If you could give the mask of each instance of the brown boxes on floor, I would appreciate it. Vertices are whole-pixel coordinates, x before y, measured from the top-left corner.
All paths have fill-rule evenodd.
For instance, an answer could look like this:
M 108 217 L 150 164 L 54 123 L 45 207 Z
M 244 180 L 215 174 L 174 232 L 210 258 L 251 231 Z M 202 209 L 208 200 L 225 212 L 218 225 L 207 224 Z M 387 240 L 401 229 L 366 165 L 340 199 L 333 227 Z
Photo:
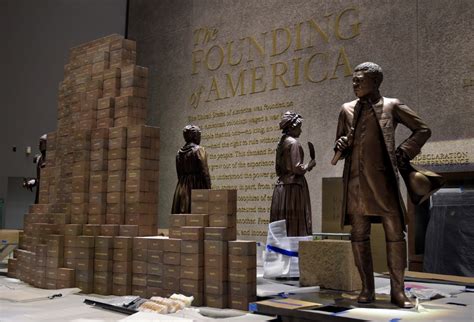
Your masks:
M 206 306 L 221 308 L 226 308 L 228 305 L 228 241 L 224 240 L 205 240 L 204 244 L 205 286 L 204 290 L 205 294 L 204 297 Z
M 112 293 L 115 295 L 131 295 L 132 275 L 132 261 L 133 241 L 133 237 L 128 237 L 118 236 L 114 237 L 113 268 L 113 280 Z
M 106 223 L 120 225 L 124 224 L 125 191 L 126 156 L 127 142 L 127 128 L 123 127 L 115 127 L 109 129 L 108 158 L 108 171 L 107 194 L 106 200 L 107 202 L 107 206 Z
M 147 297 L 156 296 L 164 296 L 163 285 L 163 276 L 164 270 L 163 265 L 164 243 L 165 237 L 146 237 L 147 243 L 146 242 L 147 248 Z
M 113 266 L 114 244 L 113 236 L 96 236 L 95 239 L 95 247 L 94 270 L 94 293 L 103 295 L 107 295 L 112 294 L 113 274 Z M 102 228 L 108 225 L 104 225 L 100 228 Z
M 151 236 L 157 234 L 157 216 L 158 194 L 159 162 L 159 147 L 160 141 L 159 128 L 142 125 L 128 126 L 127 142 L 126 181 L 126 192 L 125 201 L 126 207 L 125 224 L 138 226 L 138 236 Z
M 147 296 L 147 264 L 148 244 L 148 240 L 144 237 L 133 237 L 132 272 L 132 295 L 136 295 L 146 299 Z
M 80 288 L 85 293 L 91 293 L 93 290 L 94 275 L 93 264 L 94 256 L 95 236 L 88 236 L 83 235 L 79 236 L 65 236 L 64 259 L 64 266 L 67 268 L 75 269 L 76 287 Z
M 248 304 L 256 300 L 256 241 L 230 241 L 228 247 L 229 284 L 228 292 L 229 300 L 229 307 L 235 309 L 244 310 L 248 310 Z

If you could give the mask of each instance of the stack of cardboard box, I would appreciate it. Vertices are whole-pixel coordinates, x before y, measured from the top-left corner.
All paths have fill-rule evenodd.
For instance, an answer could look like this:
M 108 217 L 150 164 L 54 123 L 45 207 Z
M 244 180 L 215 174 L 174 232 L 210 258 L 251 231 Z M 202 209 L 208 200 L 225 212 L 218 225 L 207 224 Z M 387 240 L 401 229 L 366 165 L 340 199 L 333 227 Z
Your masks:
M 101 294 L 130 294 L 133 283 L 135 293 L 146 293 L 146 282 L 138 276 L 132 281 L 132 237 L 155 235 L 157 227 L 157 211 L 159 144 L 159 129 L 145 126 L 147 100 L 148 70 L 135 65 L 136 53 L 136 43 L 117 35 L 112 35 L 73 48 L 70 52 L 70 59 L 65 68 L 65 76 L 59 87 L 57 131 L 48 134 L 47 142 L 46 165 L 41 171 L 39 205 L 35 205 L 25 217 L 25 233 L 15 258 L 10 261 L 11 274 L 41 287 L 50 287 L 67 284 L 71 280 L 86 293 L 94 290 Z M 54 241 L 59 243 L 54 246 L 55 253 L 47 252 L 46 258 L 44 248 Z M 64 247 L 58 241 L 56 235 L 63 236 Z M 146 258 L 147 254 L 142 253 L 140 259 Z M 117 237 L 112 248 L 113 237 Z
M 144 237 L 137 237 L 133 239 L 132 269 L 132 288 L 131 293 L 140 297 L 145 298 L 147 295 L 147 264 L 148 244 L 148 240 Z
M 249 302 L 254 302 L 256 299 L 256 241 L 230 241 L 228 250 L 229 280 L 229 307 L 234 309 L 247 310 Z
M 164 296 L 163 287 L 163 259 L 164 239 L 159 237 L 154 238 L 152 237 L 147 237 L 147 279 L 147 297 L 156 296 Z

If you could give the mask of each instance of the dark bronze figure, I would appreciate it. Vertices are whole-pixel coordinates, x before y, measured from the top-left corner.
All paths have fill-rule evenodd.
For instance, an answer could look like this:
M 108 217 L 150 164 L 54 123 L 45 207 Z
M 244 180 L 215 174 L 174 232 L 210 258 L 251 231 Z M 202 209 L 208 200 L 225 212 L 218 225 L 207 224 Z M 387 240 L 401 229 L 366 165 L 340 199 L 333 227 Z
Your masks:
M 335 164 L 339 158 L 345 158 L 343 177 L 344 189 L 341 226 L 351 224 L 351 239 L 354 258 L 362 280 L 363 287 L 357 302 L 368 303 L 375 300 L 373 270 L 370 243 L 370 223 L 383 223 L 386 239 L 387 261 L 391 278 L 391 302 L 402 308 L 410 308 L 414 306 L 404 294 L 404 271 L 407 265 L 406 243 L 404 234 L 406 222 L 406 212 L 398 185 L 398 171 L 407 171 L 410 166 L 410 161 L 420 152 L 421 148 L 431 135 L 431 131 L 415 112 L 397 99 L 382 97 L 379 92 L 379 87 L 383 79 L 382 69 L 376 64 L 368 62 L 356 66 L 352 79 L 354 92 L 358 99 L 343 104 L 339 117 L 335 149 L 336 155 L 331 163 Z M 403 124 L 412 131 L 412 135 L 395 148 L 395 131 L 398 124 Z
M 276 159 L 275 163 L 276 173 L 278 177 L 276 185 L 273 192 L 270 215 L 270 222 L 286 219 L 287 236 L 304 236 L 312 234 L 312 224 L 310 199 L 308 186 L 304 176 L 307 171 L 311 171 L 315 166 L 314 151 L 312 144 L 308 144 L 310 148 L 310 154 L 312 158 L 308 164 L 304 164 L 304 154 L 302 146 L 297 139 L 301 133 L 302 119 L 301 115 L 287 111 L 282 117 L 279 126 L 283 133 L 276 150 Z
M 201 132 L 199 127 L 194 125 L 187 125 L 183 130 L 183 134 L 186 144 L 177 152 L 176 159 L 176 168 L 178 177 L 178 181 L 175 192 L 173 201 L 172 210 L 172 214 L 186 213 L 190 213 L 191 209 L 191 189 L 211 189 L 211 182 L 208 167 L 205 149 L 199 145 L 201 140 Z
M 39 204 L 39 187 L 40 183 L 41 169 L 45 167 L 46 156 L 47 140 L 47 134 L 41 136 L 39 142 L 39 146 L 40 154 L 35 156 L 34 161 L 36 164 L 36 178 L 23 178 L 23 187 L 31 191 L 36 186 L 35 204 Z

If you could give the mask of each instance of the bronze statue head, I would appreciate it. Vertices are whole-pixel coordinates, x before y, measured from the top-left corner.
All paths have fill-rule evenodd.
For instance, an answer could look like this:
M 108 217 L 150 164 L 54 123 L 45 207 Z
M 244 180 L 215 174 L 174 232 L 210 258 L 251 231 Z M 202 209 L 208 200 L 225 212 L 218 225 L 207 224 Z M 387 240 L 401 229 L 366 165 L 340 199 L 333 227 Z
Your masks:
M 39 149 L 41 153 L 44 153 L 46 151 L 47 145 L 47 134 L 45 134 L 41 136 L 39 142 Z
M 194 143 L 198 145 L 200 144 L 201 138 L 201 131 L 199 127 L 195 125 L 188 125 L 184 127 L 183 132 L 183 136 L 187 144 L 188 143 Z
M 302 116 L 296 113 L 290 111 L 286 111 L 282 116 L 279 126 L 282 131 L 283 134 L 286 134 L 296 138 L 300 136 L 301 132 L 302 132 L 301 127 L 303 119 Z
M 380 66 L 374 63 L 370 62 L 365 62 L 355 67 L 352 81 L 355 95 L 359 98 L 368 97 L 375 94 L 378 95 L 378 90 L 383 80 L 383 72 Z

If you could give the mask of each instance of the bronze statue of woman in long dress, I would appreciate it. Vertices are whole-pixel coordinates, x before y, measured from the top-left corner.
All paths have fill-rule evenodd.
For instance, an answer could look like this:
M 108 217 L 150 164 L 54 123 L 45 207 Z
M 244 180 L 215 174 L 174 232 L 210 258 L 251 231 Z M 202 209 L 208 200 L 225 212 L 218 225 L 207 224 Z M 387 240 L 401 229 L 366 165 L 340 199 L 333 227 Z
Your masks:
M 172 208 L 172 214 L 190 213 L 191 209 L 191 189 L 211 189 L 211 182 L 207 162 L 207 156 L 204 148 L 199 145 L 201 140 L 201 132 L 199 127 L 194 125 L 187 125 L 183 130 L 183 134 L 186 144 L 177 152 L 176 159 L 176 168 L 178 177 L 178 181 L 174 196 Z
M 275 166 L 278 179 L 273 192 L 270 216 L 270 222 L 286 219 L 287 236 L 304 236 L 312 234 L 311 206 L 308 185 L 304 176 L 307 171 L 311 171 L 316 164 L 314 157 L 314 151 L 311 144 L 310 152 L 312 158 L 308 164 L 304 164 L 304 154 L 302 146 L 297 139 L 301 133 L 302 119 L 301 115 L 289 111 L 284 113 L 280 122 L 279 126 L 283 134 L 277 147 L 276 152 L 276 159 Z

